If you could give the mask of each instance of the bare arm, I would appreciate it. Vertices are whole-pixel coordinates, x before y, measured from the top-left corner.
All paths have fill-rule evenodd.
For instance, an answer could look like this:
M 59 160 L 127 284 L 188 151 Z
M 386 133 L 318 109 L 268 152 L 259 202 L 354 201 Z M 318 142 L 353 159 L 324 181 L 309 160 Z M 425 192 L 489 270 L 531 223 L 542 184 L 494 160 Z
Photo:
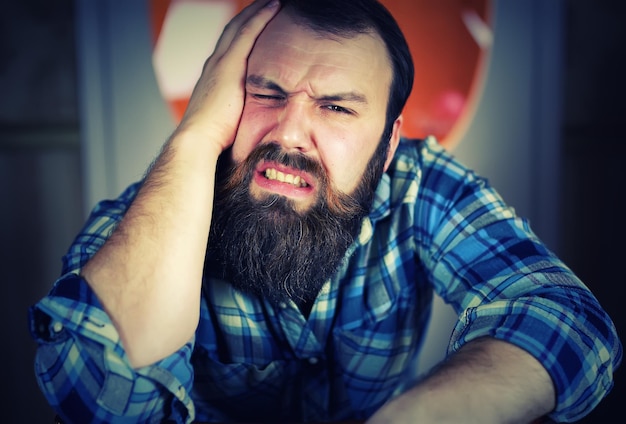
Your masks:
M 243 107 L 245 78 L 247 58 L 259 34 L 279 8 L 267 6 L 269 0 L 260 0 L 243 10 L 225 29 L 212 56 L 208 59 L 190 100 L 187 110 L 180 125 L 165 145 L 131 206 L 116 230 L 102 248 L 83 268 L 82 274 L 98 296 L 118 331 L 132 365 L 138 367 L 150 364 L 174 352 L 192 337 L 198 322 L 202 272 L 211 218 L 217 156 L 233 142 Z
M 522 349 L 506 342 L 488 338 L 482 338 L 469 343 L 458 352 L 441 364 L 422 382 L 402 395 L 388 403 L 367 422 L 373 424 L 408 422 L 427 423 L 528 423 L 551 412 L 555 405 L 555 392 L 550 376 L 536 359 Z

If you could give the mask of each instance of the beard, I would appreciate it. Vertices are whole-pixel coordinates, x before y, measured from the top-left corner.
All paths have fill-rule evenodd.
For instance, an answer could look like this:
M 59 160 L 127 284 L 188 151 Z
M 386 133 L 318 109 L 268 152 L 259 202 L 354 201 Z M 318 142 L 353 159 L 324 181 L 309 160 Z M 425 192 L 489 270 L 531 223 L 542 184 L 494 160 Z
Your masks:
M 264 298 L 275 304 L 292 300 L 301 308 L 310 307 L 324 284 L 339 268 L 349 247 L 358 235 L 363 217 L 369 212 L 376 187 L 383 171 L 384 160 L 387 143 L 379 143 L 379 147 L 370 161 L 359 186 L 348 195 L 332 188 L 324 169 L 319 163 L 300 153 L 285 153 L 276 143 L 258 145 L 245 161 L 235 165 L 225 164 L 227 155 L 222 155 L 218 164 L 217 187 L 211 229 L 209 236 L 208 258 L 223 272 L 220 276 L 231 283 L 237 290 Z M 319 183 L 318 198 L 307 211 L 298 211 L 290 198 L 275 194 L 267 194 L 255 199 L 250 193 L 250 184 L 257 164 L 262 160 L 276 162 L 312 174 Z

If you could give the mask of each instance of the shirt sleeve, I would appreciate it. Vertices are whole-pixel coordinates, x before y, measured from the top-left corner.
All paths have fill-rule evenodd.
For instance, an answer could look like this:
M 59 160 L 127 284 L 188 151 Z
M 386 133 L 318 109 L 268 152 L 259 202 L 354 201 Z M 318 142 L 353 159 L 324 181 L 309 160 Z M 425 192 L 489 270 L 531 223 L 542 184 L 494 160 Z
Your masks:
M 426 262 L 436 291 L 459 312 L 460 318 L 453 332 L 449 350 L 455 351 L 468 342 L 485 335 L 508 341 L 526 350 L 541 362 L 552 378 L 557 396 L 557 405 L 550 418 L 559 422 L 578 420 L 590 412 L 613 387 L 613 372 L 621 364 L 622 348 L 614 324 L 592 293 L 562 261 L 552 253 L 533 232 L 526 221 L 518 217 L 485 180 L 468 171 L 441 149 L 431 146 L 422 159 L 422 178 L 416 213 L 420 228 L 427 228 L 419 234 L 420 258 Z
M 193 403 L 189 395 L 193 380 L 191 361 L 194 339 L 190 341 L 177 352 L 150 366 L 133 369 L 124 351 L 117 331 L 91 288 L 78 274 L 81 267 L 101 246 L 121 219 L 137 190 L 135 184 L 114 201 L 104 201 L 97 205 L 86 224 L 63 259 L 63 276 L 57 280 L 48 295 L 29 309 L 30 331 L 38 346 L 35 357 L 35 375 L 40 388 L 51 406 L 67 423 L 118 423 L 161 422 L 166 419 L 178 423 L 191 423 L 195 415 Z

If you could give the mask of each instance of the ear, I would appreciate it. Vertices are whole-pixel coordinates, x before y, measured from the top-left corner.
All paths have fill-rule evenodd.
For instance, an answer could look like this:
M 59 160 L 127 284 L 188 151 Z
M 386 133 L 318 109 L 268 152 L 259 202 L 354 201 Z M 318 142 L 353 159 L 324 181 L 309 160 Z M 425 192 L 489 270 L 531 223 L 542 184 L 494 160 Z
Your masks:
M 403 120 L 403 116 L 401 114 L 394 122 L 390 139 L 388 152 L 387 153 L 387 157 L 384 166 L 384 171 L 387 170 L 393 158 L 401 137 L 400 131 Z

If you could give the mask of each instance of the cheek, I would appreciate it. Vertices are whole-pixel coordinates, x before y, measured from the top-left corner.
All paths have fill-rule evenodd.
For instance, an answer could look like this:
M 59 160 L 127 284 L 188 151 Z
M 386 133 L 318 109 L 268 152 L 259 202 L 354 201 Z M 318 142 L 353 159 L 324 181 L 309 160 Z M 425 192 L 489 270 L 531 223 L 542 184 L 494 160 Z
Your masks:
M 271 126 L 270 118 L 264 113 L 249 107 L 245 107 L 243 111 L 241 119 L 235 139 L 232 148 L 232 157 L 235 162 L 243 161 L 254 149 L 261 141 Z
M 321 137 L 320 140 L 326 140 L 330 142 L 324 143 L 320 141 L 318 146 L 322 160 L 336 189 L 346 193 L 352 192 L 359 184 L 368 162 L 372 155 L 375 148 L 368 144 L 364 145 L 364 138 L 356 137 L 352 131 L 350 134 L 340 135 L 335 134 L 328 137 Z

